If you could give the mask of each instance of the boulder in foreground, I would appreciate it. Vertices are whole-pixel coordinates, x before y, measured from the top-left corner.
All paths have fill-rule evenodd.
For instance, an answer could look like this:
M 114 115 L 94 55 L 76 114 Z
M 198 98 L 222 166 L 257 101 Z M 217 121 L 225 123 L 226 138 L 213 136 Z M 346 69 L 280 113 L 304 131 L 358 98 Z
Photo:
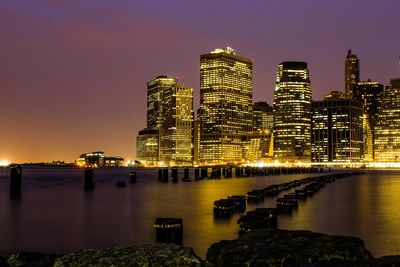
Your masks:
M 91 266 L 102 267 L 116 266 L 133 267 L 139 266 L 156 267 L 161 266 L 172 267 L 176 267 L 180 266 L 187 267 L 203 266 L 201 259 L 196 256 L 191 248 L 184 247 L 173 244 L 153 244 L 151 245 L 145 245 L 130 247 L 121 247 L 102 249 L 84 249 L 77 252 L 67 254 L 61 257 L 56 259 L 54 267 Z
M 227 266 L 269 266 L 267 267 L 284 266 L 369 266 L 372 258 L 370 252 L 366 249 L 363 241 L 357 237 L 332 236 L 306 231 L 274 230 L 273 229 L 263 229 L 249 232 L 239 239 L 228 241 L 221 241 L 212 245 L 207 252 L 207 260 L 218 267 Z

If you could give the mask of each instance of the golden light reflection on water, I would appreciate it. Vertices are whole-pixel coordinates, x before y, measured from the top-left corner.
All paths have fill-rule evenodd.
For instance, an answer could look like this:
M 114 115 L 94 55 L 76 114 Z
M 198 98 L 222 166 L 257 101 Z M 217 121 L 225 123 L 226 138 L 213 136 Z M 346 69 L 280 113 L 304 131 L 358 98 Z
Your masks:
M 400 215 L 399 211 L 400 203 L 400 171 L 383 172 L 381 171 L 368 171 L 367 174 L 344 179 L 328 185 L 324 188 L 312 198 L 300 204 L 298 212 L 293 214 L 293 216 L 280 218 L 279 227 L 289 229 L 303 229 L 330 234 L 345 235 L 349 235 L 358 237 L 364 240 L 367 248 L 372 251 L 374 256 L 379 256 L 400 253 Z
M 144 202 L 143 210 L 145 218 L 168 217 L 178 217 L 183 219 L 184 231 L 184 245 L 194 247 L 196 251 L 200 256 L 204 256 L 209 245 L 224 239 L 232 239 L 237 238 L 237 220 L 241 214 L 236 214 L 229 219 L 215 218 L 212 211 L 213 201 L 233 195 L 245 195 L 248 191 L 259 188 L 263 188 L 274 183 L 280 183 L 296 179 L 294 175 L 284 177 L 252 178 L 230 179 L 200 181 L 189 184 L 181 182 L 177 184 L 166 184 L 156 189 L 152 188 L 152 201 Z M 253 209 L 257 207 L 267 206 L 271 207 L 275 205 L 275 200 L 266 200 L 264 203 L 248 205 L 247 210 Z M 153 228 L 148 233 L 154 235 Z
M 247 191 L 263 188 L 270 185 L 307 177 L 312 175 L 294 175 L 257 178 L 225 179 L 173 184 L 163 184 L 158 182 L 155 173 L 138 173 L 138 180 L 136 184 L 130 184 L 125 188 L 115 188 L 116 181 L 129 178 L 125 170 L 97 172 L 95 176 L 96 186 L 93 192 L 85 193 L 82 187 L 82 171 L 69 170 L 55 170 L 48 174 L 42 170 L 30 170 L 35 175 L 41 179 L 30 179 L 29 169 L 25 173 L 22 199 L 18 202 L 10 200 L 7 193 L 8 185 L 6 180 L 0 178 L 0 201 L 5 205 L 0 205 L 0 253 L 23 250 L 33 250 L 45 252 L 57 252 L 77 250 L 83 247 L 103 247 L 142 244 L 155 242 L 154 220 L 158 217 L 177 217 L 183 219 L 184 231 L 184 245 L 193 247 L 199 256 L 204 257 L 209 245 L 220 240 L 237 238 L 237 222 L 239 213 L 226 220 L 214 218 L 212 208 L 214 200 L 237 194 L 245 195 Z M 279 229 L 303 229 L 330 234 L 358 236 L 364 240 L 368 249 L 376 256 L 400 253 L 400 214 L 398 213 L 400 200 L 400 171 L 369 171 L 364 175 L 351 177 L 327 185 L 311 198 L 299 204 L 299 208 L 290 216 L 280 216 L 278 220 Z M 272 207 L 276 204 L 274 199 L 267 200 L 263 203 L 247 206 L 247 211 L 258 207 Z

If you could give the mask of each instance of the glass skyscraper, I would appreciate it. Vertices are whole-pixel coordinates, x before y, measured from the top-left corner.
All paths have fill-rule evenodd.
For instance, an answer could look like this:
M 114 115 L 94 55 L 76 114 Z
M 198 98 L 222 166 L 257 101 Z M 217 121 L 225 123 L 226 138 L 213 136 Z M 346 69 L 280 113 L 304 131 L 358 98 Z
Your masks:
M 177 79 L 165 76 L 159 76 L 147 83 L 147 128 L 140 131 L 137 140 L 136 152 L 138 160 L 142 161 L 149 165 L 163 164 L 168 166 L 175 165 L 187 166 L 192 164 L 193 156 L 193 89 L 189 88 L 177 83 Z
M 362 103 L 363 107 L 363 128 L 364 150 L 364 161 L 373 161 L 374 158 L 375 128 L 377 116 L 381 107 L 384 88 L 382 84 L 369 80 L 367 81 L 359 82 L 354 86 L 353 91 L 353 99 L 354 99 Z
M 203 164 L 211 165 L 235 162 L 241 162 L 243 159 L 243 153 L 242 148 L 244 135 L 252 131 L 253 127 L 252 98 L 253 85 L 252 68 L 252 60 L 237 55 L 233 49 L 228 47 L 226 50 L 222 49 L 216 49 L 210 53 L 201 55 L 200 58 L 200 111 L 199 115 L 200 121 L 200 159 Z
M 347 98 L 352 98 L 353 96 L 353 89 L 355 85 L 359 82 L 360 78 L 360 74 L 359 61 L 356 55 L 352 54 L 352 50 L 348 50 L 348 52 L 345 61 L 345 94 Z
M 375 129 L 375 161 L 386 162 L 400 162 L 400 78 L 390 80 L 390 85 L 386 88 L 383 99 L 381 108 L 378 114 Z
M 274 96 L 274 158 L 282 162 L 310 162 L 311 157 L 311 89 L 309 73 L 306 62 L 282 62 L 278 67 Z
M 334 98 L 330 94 L 322 101 L 316 101 L 312 103 L 312 145 L 311 149 L 312 155 L 312 162 L 329 162 L 342 163 L 361 162 L 363 159 L 363 130 L 362 125 L 363 111 L 361 103 L 352 99 Z
M 165 165 L 171 166 L 175 165 L 184 166 L 192 165 L 193 155 L 193 89 L 179 84 L 176 84 L 168 88 L 164 89 L 162 101 L 162 120 L 160 130 L 160 139 L 161 159 Z
M 177 83 L 177 79 L 175 78 L 164 76 L 159 76 L 152 80 L 147 83 L 147 128 L 152 129 L 159 129 L 161 125 L 162 120 L 161 115 L 163 106 L 162 103 L 164 89 L 170 88 Z

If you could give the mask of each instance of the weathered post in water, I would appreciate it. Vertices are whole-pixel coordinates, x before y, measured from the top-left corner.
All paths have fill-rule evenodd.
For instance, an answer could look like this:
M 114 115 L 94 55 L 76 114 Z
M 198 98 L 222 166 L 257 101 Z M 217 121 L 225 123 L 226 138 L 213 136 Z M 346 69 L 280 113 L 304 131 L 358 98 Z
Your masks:
M 200 172 L 199 168 L 195 168 L 194 171 L 194 179 L 197 180 L 198 180 L 200 175 L 199 176 Z
M 173 167 L 172 169 L 171 167 L 171 178 L 172 182 L 177 183 L 178 181 L 178 173 L 179 169 L 177 167 Z
M 137 171 L 134 170 L 130 171 L 129 175 L 130 179 L 130 183 L 136 183 L 136 172 Z
M 154 227 L 156 231 L 156 242 L 165 243 L 175 243 L 181 245 L 182 245 L 183 239 L 183 223 L 182 219 L 178 218 L 157 218 L 155 222 Z
M 10 167 L 10 194 L 12 197 L 19 196 L 21 195 L 22 175 L 22 166 L 20 165 L 14 165 Z
M 167 183 L 168 183 L 169 175 L 169 171 L 168 167 L 164 168 L 163 167 L 162 174 L 162 182 Z
M 94 172 L 93 168 L 85 168 L 84 171 L 84 188 L 87 192 L 88 191 L 93 189 L 95 185 L 93 181 L 94 173 Z

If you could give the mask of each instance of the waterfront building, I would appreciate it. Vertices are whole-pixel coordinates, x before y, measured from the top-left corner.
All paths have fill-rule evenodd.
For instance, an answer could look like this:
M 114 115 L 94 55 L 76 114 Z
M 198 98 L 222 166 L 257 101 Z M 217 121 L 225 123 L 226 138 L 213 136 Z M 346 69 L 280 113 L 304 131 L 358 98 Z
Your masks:
M 157 166 L 160 159 L 159 140 L 159 129 L 152 129 L 147 128 L 140 130 L 136 140 L 136 154 L 137 160 L 141 162 L 146 166 Z
M 390 80 L 390 84 L 385 90 L 380 111 L 379 111 L 375 127 L 375 161 L 384 162 L 400 162 L 400 78 Z
M 255 131 L 268 130 L 272 130 L 273 126 L 273 110 L 271 106 L 266 102 L 257 102 L 253 104 L 253 130 Z
M 274 96 L 274 158 L 282 162 L 310 162 L 311 158 L 311 89 L 309 73 L 306 62 L 288 62 L 282 62 L 278 67 Z
M 163 94 L 164 90 L 172 87 L 177 84 L 177 79 L 175 78 L 164 76 L 159 76 L 154 79 L 148 82 L 147 83 L 147 128 L 152 129 L 159 129 L 161 125 L 162 121 L 162 113 L 163 107 L 162 103 L 163 99 Z
M 363 139 L 362 122 L 363 110 L 360 102 L 349 99 L 332 99 L 328 97 L 321 101 L 316 101 L 312 103 L 312 124 L 311 147 L 311 154 L 312 162 L 325 162 L 344 163 L 361 162 L 363 159 Z
M 248 163 L 253 163 L 268 162 L 272 160 L 273 154 L 273 144 L 272 131 L 268 130 L 262 130 L 258 131 L 254 131 L 249 133 L 244 137 L 243 148 L 244 160 Z
M 348 52 L 345 61 L 345 94 L 347 98 L 352 98 L 353 96 L 353 87 L 359 82 L 360 78 L 360 74 L 359 61 L 356 55 L 352 54 L 352 50 L 348 50 Z
M 362 103 L 363 105 L 363 127 L 364 149 L 364 161 L 373 161 L 374 157 L 374 151 L 375 127 L 378 113 L 381 107 L 384 89 L 383 85 L 379 83 L 374 81 L 369 80 L 367 81 L 358 82 L 354 87 L 353 92 L 353 99 Z
M 164 165 L 171 166 L 177 165 L 180 166 L 187 166 L 192 165 L 193 155 L 193 89 L 177 83 L 163 90 L 162 105 L 162 115 L 160 131 L 160 158 Z
M 76 165 L 80 167 L 90 167 L 94 168 L 105 167 L 119 167 L 122 163 L 124 159 L 123 158 L 118 156 L 114 157 L 107 156 L 104 152 L 100 151 L 96 151 L 96 152 L 85 153 L 80 155 L 79 159 L 75 161 Z
M 200 159 L 203 164 L 210 165 L 229 163 L 237 163 L 243 161 L 242 145 L 243 147 L 243 137 L 253 130 L 252 92 L 253 88 L 252 63 L 250 59 L 236 55 L 234 49 L 228 47 L 227 49 L 216 49 L 210 53 L 201 55 L 200 58 L 200 119 Z

